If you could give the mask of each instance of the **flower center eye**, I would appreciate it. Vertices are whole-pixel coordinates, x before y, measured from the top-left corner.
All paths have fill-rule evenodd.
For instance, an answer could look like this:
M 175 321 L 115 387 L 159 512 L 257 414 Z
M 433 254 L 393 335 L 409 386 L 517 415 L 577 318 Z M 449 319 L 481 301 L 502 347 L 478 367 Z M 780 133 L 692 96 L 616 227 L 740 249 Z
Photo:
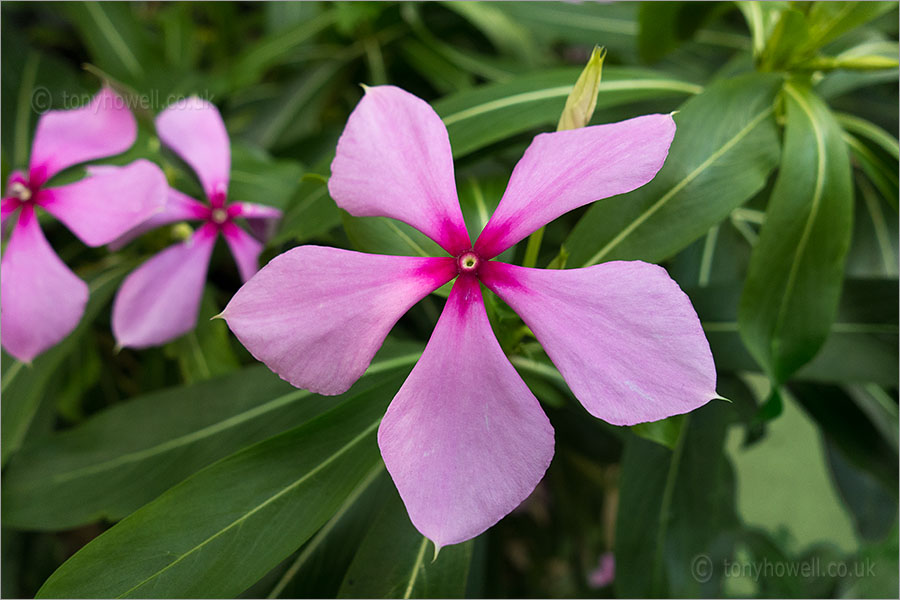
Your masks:
M 474 251 L 468 251 L 458 256 L 457 263 L 459 273 L 470 273 L 476 271 L 480 263 L 480 258 Z
M 21 182 L 17 181 L 12 183 L 10 187 L 11 195 L 16 198 L 22 202 L 26 202 L 31 199 L 32 193 L 30 189 L 25 185 Z
M 226 210 L 221 208 L 217 208 L 212 210 L 210 219 L 216 224 L 221 224 L 225 222 L 228 218 L 228 214 Z

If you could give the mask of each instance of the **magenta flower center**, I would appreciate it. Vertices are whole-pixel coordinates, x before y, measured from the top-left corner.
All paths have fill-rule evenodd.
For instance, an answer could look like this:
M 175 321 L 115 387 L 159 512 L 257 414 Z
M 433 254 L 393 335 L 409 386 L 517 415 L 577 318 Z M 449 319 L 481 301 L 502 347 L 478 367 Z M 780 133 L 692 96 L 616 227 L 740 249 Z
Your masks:
M 468 251 L 461 254 L 457 259 L 457 269 L 460 274 L 464 274 L 469 273 L 473 274 L 477 272 L 481 259 L 478 254 L 473 251 Z

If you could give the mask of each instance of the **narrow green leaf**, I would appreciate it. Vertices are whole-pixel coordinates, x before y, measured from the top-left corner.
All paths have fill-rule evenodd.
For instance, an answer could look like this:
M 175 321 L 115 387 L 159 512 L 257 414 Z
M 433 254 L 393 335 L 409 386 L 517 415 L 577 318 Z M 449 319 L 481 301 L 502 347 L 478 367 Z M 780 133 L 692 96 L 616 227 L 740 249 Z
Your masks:
M 453 95 L 434 103 L 434 109 L 442 118 L 449 131 L 454 156 L 458 158 L 490 144 L 539 126 L 556 123 L 581 69 L 566 68 L 523 76 L 507 82 L 482 86 Z M 600 83 L 596 106 L 597 110 L 653 98 L 668 98 L 699 93 L 702 89 L 694 84 L 663 77 L 649 70 L 606 67 L 603 74 L 604 80 Z
M 853 190 L 851 183 L 849 158 L 840 128 L 823 102 L 807 89 L 788 84 L 785 88 L 786 116 L 784 160 L 774 187 L 758 242 L 752 253 L 738 318 L 742 338 L 755 358 L 774 381 L 781 383 L 813 357 L 825 341 L 836 313 L 843 279 L 843 269 L 852 230 Z
M 463 598 L 465 592 L 473 545 L 472 541 L 443 548 L 437 558 L 433 560 L 434 545 L 417 531 L 410 521 L 405 507 L 395 489 L 391 489 L 390 497 L 360 545 L 343 581 L 338 597 L 345 598 Z
M 231 85 L 235 87 L 245 87 L 257 81 L 265 74 L 266 70 L 284 60 L 293 51 L 327 28 L 334 24 L 336 17 L 336 12 L 332 10 L 325 10 L 310 18 L 302 20 L 288 27 L 267 35 L 241 52 L 230 69 Z
M 381 461 L 376 444 L 376 432 L 387 405 L 406 374 L 395 374 L 364 392 L 348 392 L 336 408 L 301 426 L 250 447 L 204 469 L 117 524 L 76 553 L 53 574 L 38 592 L 38 597 L 230 597 L 239 594 L 296 550 L 338 511 L 343 502 Z
M 610 260 L 642 260 L 658 262 L 671 256 L 708 232 L 710 228 L 728 216 L 732 210 L 755 195 L 764 185 L 779 156 L 778 135 L 773 114 L 779 78 L 771 75 L 750 74 L 714 83 L 701 94 L 687 101 L 675 117 L 677 129 L 666 163 L 652 182 L 630 193 L 595 203 L 585 214 L 564 243 L 569 255 L 568 265 L 587 266 Z
M 148 66 L 158 62 L 158 58 L 152 50 L 139 22 L 133 13 L 135 6 L 130 4 L 89 2 L 67 4 L 63 6 L 78 31 L 82 40 L 90 51 L 94 63 L 117 78 L 132 84 L 139 82 L 146 74 Z
M 31 529 L 54 530 L 71 528 L 104 518 L 119 520 L 201 468 L 240 449 L 309 420 L 337 405 L 339 401 L 293 388 L 260 364 L 231 374 L 186 387 L 178 387 L 146 395 L 112 407 L 71 430 L 58 433 L 26 447 L 11 463 L 3 479 L 3 519 L 7 526 Z M 408 369 L 420 354 L 419 347 L 406 344 L 389 344 L 379 354 L 353 391 L 365 391 L 388 375 Z

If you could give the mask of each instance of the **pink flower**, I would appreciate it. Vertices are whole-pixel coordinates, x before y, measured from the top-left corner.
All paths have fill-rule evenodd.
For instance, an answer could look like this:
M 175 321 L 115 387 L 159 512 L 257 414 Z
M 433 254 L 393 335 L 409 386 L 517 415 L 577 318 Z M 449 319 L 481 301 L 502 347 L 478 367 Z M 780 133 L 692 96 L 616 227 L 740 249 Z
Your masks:
M 293 385 L 328 395 L 345 391 L 360 377 L 393 325 L 413 304 L 455 277 L 456 281 L 425 351 L 379 424 L 378 440 L 382 456 L 416 527 L 439 547 L 475 537 L 514 509 L 542 479 L 554 452 L 554 432 L 540 405 L 502 351 L 492 331 L 482 299 L 480 282 L 495 292 L 524 319 L 588 412 L 618 426 L 656 420 L 695 409 L 715 397 L 715 370 L 709 347 L 690 301 L 661 267 L 639 262 L 612 262 L 584 269 L 546 270 L 519 267 L 490 260 L 534 231 L 567 211 L 601 198 L 626 192 L 650 182 L 665 160 L 676 127 L 670 115 L 649 115 L 618 123 L 538 135 L 515 168 L 502 201 L 474 245 L 470 243 L 457 198 L 448 133 L 439 117 L 425 102 L 393 86 L 369 88 L 350 118 L 338 145 L 328 189 L 338 205 L 357 216 L 385 216 L 404 221 L 434 239 L 451 256 L 428 258 L 380 256 L 314 246 L 298 247 L 274 259 L 238 291 L 222 315 L 250 352 Z
M 51 177 L 73 165 L 123 152 L 135 142 L 137 128 L 135 120 L 123 101 L 110 89 L 102 88 L 87 106 L 73 110 L 48 112 L 40 118 L 33 143 L 28 172 L 16 171 L 10 176 L 7 196 L 2 199 L 0 217 L 4 221 L 18 210 L 18 217 L 0 266 L 0 326 L 3 348 L 17 359 L 28 362 L 66 337 L 81 320 L 88 297 L 88 286 L 67 267 L 49 245 L 38 222 L 36 207 L 46 211 L 61 221 L 88 246 L 98 246 L 108 243 L 161 209 L 165 199 L 165 177 L 157 166 L 147 160 L 138 160 L 125 167 L 88 168 L 88 177 L 67 185 L 46 188 Z
M 242 279 L 246 282 L 258 269 L 258 260 L 263 244 L 238 226 L 234 219 L 244 218 L 252 228 L 264 221 L 281 218 L 281 211 L 272 207 L 249 203 L 226 203 L 230 169 L 230 148 L 228 135 L 218 110 L 208 102 L 192 97 L 173 104 L 157 117 L 156 126 L 161 140 L 184 160 L 195 172 L 209 201 L 208 205 L 170 188 L 165 210 L 115 242 L 120 245 L 153 228 L 183 220 L 200 220 L 204 222 L 186 242 L 174 244 L 148 260 L 128 276 L 117 293 L 113 306 L 112 327 L 119 346 L 139 348 L 162 344 L 195 328 L 210 258 L 218 235 L 222 234 L 236 262 Z

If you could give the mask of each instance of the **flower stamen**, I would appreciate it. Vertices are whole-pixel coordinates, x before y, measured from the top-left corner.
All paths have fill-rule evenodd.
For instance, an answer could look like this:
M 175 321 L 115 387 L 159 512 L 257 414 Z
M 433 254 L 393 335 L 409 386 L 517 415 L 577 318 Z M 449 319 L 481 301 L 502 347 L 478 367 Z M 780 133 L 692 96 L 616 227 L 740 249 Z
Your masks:
M 467 251 L 460 255 L 457 260 L 457 266 L 459 274 L 468 273 L 472 273 L 476 272 L 480 264 L 480 257 L 473 251 Z
M 19 181 L 15 181 L 10 186 L 11 195 L 22 202 L 26 202 L 30 200 L 32 196 L 31 190 L 23 183 Z
M 216 208 L 211 211 L 210 219 L 214 224 L 220 225 L 226 222 L 228 218 L 228 213 L 226 209 L 220 208 Z

